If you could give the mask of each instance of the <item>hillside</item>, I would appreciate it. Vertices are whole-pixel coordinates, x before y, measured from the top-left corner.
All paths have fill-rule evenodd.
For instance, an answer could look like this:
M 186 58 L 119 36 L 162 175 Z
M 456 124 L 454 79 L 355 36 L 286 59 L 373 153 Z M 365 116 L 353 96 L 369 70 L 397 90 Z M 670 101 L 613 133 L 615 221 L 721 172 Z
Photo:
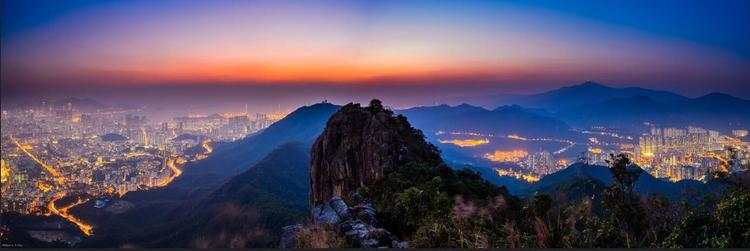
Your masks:
M 111 215 L 92 238 L 86 240 L 84 246 L 89 247 L 116 246 L 127 245 L 141 247 L 269 247 L 277 244 L 282 226 L 298 222 L 305 218 L 307 210 L 308 183 L 309 146 L 296 142 L 291 142 L 278 147 L 250 169 L 235 176 L 207 196 L 185 201 L 176 206 L 161 205 L 160 209 L 169 213 L 171 217 L 152 218 L 144 217 L 149 211 L 133 211 L 120 215 Z
M 207 158 L 195 163 L 189 163 L 184 167 L 183 174 L 176 179 L 166 187 L 158 189 L 127 194 L 126 199 L 140 201 L 153 199 L 162 200 L 166 198 L 183 199 L 204 195 L 217 188 L 233 176 L 247 170 L 280 145 L 290 142 L 299 142 L 309 146 L 322 131 L 326 122 L 333 113 L 341 107 L 328 103 L 321 103 L 313 105 L 301 107 L 262 131 L 237 141 L 221 145 L 215 148 L 213 153 Z
M 422 133 L 411 126 L 407 118 L 385 109 L 378 100 L 372 100 L 369 107 L 362 107 L 357 104 L 348 104 L 332 116 L 323 132 L 313 145 L 310 178 L 310 214 L 313 226 L 289 226 L 282 243 L 284 247 L 320 248 L 341 246 L 310 244 L 305 229 L 322 229 L 335 238 L 344 239 L 346 244 L 336 244 L 348 247 L 378 248 L 383 247 L 402 247 L 401 240 L 412 241 L 419 232 L 429 228 L 432 217 L 448 217 L 455 197 L 483 203 L 500 200 L 517 210 L 518 202 L 505 188 L 496 186 L 481 178 L 478 173 L 464 169 L 454 170 L 443 162 L 436 147 L 426 142 Z

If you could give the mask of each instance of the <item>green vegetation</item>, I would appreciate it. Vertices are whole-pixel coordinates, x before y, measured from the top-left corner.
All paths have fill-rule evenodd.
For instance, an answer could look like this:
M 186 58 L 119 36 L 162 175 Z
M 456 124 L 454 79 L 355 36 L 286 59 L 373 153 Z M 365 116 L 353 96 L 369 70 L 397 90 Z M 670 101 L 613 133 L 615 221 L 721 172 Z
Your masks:
M 633 188 L 642 170 L 633 167 L 625 154 L 611 156 L 609 164 L 615 183 L 602 189 L 590 189 L 602 185 L 587 179 L 572 180 L 553 190 L 560 192 L 571 191 L 562 199 L 541 192 L 524 199 L 510 195 L 504 187 L 498 187 L 483 180 L 477 173 L 466 170 L 453 170 L 444 165 L 432 165 L 420 163 L 409 163 L 371 186 L 360 188 L 359 192 L 378 208 L 378 225 L 409 241 L 411 247 L 450 247 L 471 248 L 494 247 L 659 247 L 750 247 L 750 192 L 740 185 L 733 186 L 723 198 L 716 199 L 708 197 L 698 206 L 691 206 L 682 202 L 672 202 L 663 197 L 655 195 L 645 198 Z

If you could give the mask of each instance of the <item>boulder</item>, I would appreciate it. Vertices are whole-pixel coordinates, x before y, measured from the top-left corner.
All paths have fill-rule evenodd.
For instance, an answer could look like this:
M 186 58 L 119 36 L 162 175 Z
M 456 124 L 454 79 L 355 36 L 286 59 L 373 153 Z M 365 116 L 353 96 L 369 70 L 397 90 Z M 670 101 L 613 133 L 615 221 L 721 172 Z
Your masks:
M 297 242 L 299 234 L 302 228 L 302 224 L 295 224 L 297 225 L 292 225 L 283 227 L 282 229 L 282 233 L 279 248 L 296 248 L 297 246 Z
M 350 218 L 350 211 L 348 206 L 340 197 L 336 196 L 329 201 L 329 203 L 331 207 L 336 213 L 341 220 L 346 220 Z
M 313 209 L 313 223 L 320 224 L 340 224 L 341 220 L 335 210 L 331 207 L 330 203 L 323 203 Z

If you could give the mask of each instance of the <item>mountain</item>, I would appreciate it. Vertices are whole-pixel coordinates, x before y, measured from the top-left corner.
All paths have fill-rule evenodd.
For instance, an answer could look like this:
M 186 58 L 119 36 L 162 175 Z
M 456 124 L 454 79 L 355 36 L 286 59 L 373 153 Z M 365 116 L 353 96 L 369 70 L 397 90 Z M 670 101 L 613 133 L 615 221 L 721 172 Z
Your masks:
M 415 127 L 420 129 L 427 133 L 428 138 L 432 138 L 435 131 L 476 132 L 484 134 L 506 135 L 511 134 L 517 134 L 529 137 L 562 136 L 570 136 L 569 127 L 566 123 L 558 119 L 542 115 L 537 111 L 520 107 L 516 105 L 499 107 L 494 110 L 489 110 L 479 107 L 464 104 L 452 107 L 445 105 L 429 107 L 419 107 L 398 111 L 408 117 Z
M 123 141 L 127 140 L 127 137 L 124 136 L 119 134 L 113 133 L 108 133 L 110 134 L 101 135 L 99 138 L 103 141 Z
M 347 195 L 361 186 L 369 185 L 408 162 L 422 162 L 434 164 L 441 163 L 442 160 L 436 147 L 426 142 L 422 133 L 412 127 L 404 116 L 394 116 L 393 112 L 385 109 L 378 100 L 373 100 L 368 107 L 362 107 L 358 104 L 347 104 L 332 116 L 328 122 L 324 131 L 316 140 L 312 148 L 312 158 L 310 170 L 311 180 L 310 205 L 311 210 L 321 203 L 326 202 L 333 197 L 339 197 Z
M 544 108 L 552 110 L 561 110 L 587 104 L 592 104 L 615 98 L 625 98 L 635 96 L 645 96 L 658 101 L 675 101 L 685 99 L 685 97 L 670 92 L 653 90 L 635 87 L 619 88 L 615 88 L 592 82 L 585 82 L 578 85 L 565 87 L 525 97 L 518 105 L 534 108 Z
M 698 126 L 719 130 L 727 132 L 733 129 L 750 127 L 750 110 L 745 108 L 750 106 L 750 101 L 724 94 L 713 93 L 705 96 L 671 101 L 658 101 L 647 96 L 639 95 L 626 98 L 616 98 L 593 104 L 580 106 L 559 112 L 559 116 L 571 124 L 584 127 L 596 125 L 603 126 L 635 129 L 642 128 L 645 121 L 661 126 L 670 126 L 683 127 L 687 125 Z
M 287 142 L 298 142 L 310 145 L 323 130 L 330 116 L 341 107 L 328 103 L 321 103 L 310 106 L 305 106 L 296 110 L 281 120 L 276 122 L 261 132 L 256 134 L 234 142 L 223 147 L 218 147 L 212 155 L 192 168 L 199 172 L 206 171 L 226 176 L 236 174 L 241 171 L 254 164 L 277 147 Z
M 401 240 L 410 238 L 419 227 L 430 227 L 427 210 L 434 210 L 434 216 L 448 217 L 454 198 L 460 197 L 485 202 L 499 200 L 514 205 L 516 200 L 506 190 L 482 179 L 480 174 L 466 169 L 454 170 L 443 162 L 436 147 L 426 141 L 421 131 L 411 126 L 407 118 L 384 108 L 380 101 L 374 99 L 367 108 L 356 104 L 348 104 L 332 116 L 323 132 L 313 145 L 311 152 L 310 181 L 310 213 L 312 225 L 303 226 L 297 225 L 285 227 L 284 237 L 281 242 L 283 247 L 317 248 L 324 247 L 353 247 L 376 248 L 405 246 Z M 343 239 L 347 244 L 309 243 L 309 239 L 319 235 L 309 236 L 304 229 L 330 229 L 328 240 Z
M 138 201 L 155 199 L 160 200 L 166 198 L 183 199 L 203 195 L 215 189 L 232 177 L 250 168 L 280 145 L 290 142 L 299 142 L 309 146 L 322 131 L 329 117 L 341 107 L 328 103 L 321 103 L 313 105 L 301 107 L 262 131 L 237 141 L 224 144 L 217 146 L 209 157 L 196 163 L 187 163 L 182 174 L 166 187 L 153 190 L 128 193 L 125 198 Z
M 302 221 L 307 214 L 309 183 L 309 145 L 291 141 L 278 147 L 251 168 L 233 177 L 206 196 L 184 201 L 177 206 L 168 206 L 162 205 L 158 208 L 167 216 L 153 218 L 142 212 L 128 212 L 122 215 L 111 215 L 97 230 L 97 234 L 86 240 L 84 246 L 91 247 L 127 245 L 141 247 L 269 247 L 277 244 L 282 226 Z M 162 212 L 152 212 L 157 215 Z
M 252 168 L 232 178 L 195 207 L 192 214 L 174 226 L 173 233 L 168 238 L 154 242 L 155 246 L 171 246 L 210 247 L 269 247 L 278 243 L 278 237 L 283 226 L 299 222 L 307 215 L 310 150 L 309 145 L 296 142 L 292 142 L 280 146 Z
M 656 178 L 644 171 L 641 174 L 634 188 L 643 195 L 648 196 L 652 194 L 658 194 L 666 196 L 671 199 L 677 201 L 686 199 L 690 201 L 702 198 L 701 194 L 706 194 L 719 191 L 714 183 L 705 184 L 701 182 L 693 180 L 683 180 L 676 183 Z M 533 192 L 559 190 L 557 187 L 564 185 L 569 185 L 572 180 L 592 180 L 597 183 L 607 186 L 614 183 L 614 179 L 608 168 L 609 167 L 576 163 L 566 168 L 546 176 L 529 187 L 524 194 L 532 194 Z
M 469 105 L 464 103 L 456 106 L 451 106 L 444 104 L 437 106 L 421 106 L 398 111 L 398 113 L 406 115 L 413 124 L 415 122 L 421 124 L 427 124 L 446 118 L 444 117 L 453 116 L 464 114 L 468 114 L 486 112 L 487 110 L 481 107 Z
M 455 103 L 460 101 L 485 107 L 495 107 L 515 104 L 530 108 L 546 109 L 552 111 L 556 111 L 568 109 L 582 105 L 598 103 L 615 98 L 624 98 L 641 95 L 662 102 L 670 102 L 685 99 L 683 96 L 666 91 L 654 90 L 636 87 L 616 88 L 611 87 L 595 82 L 588 81 L 577 85 L 568 86 L 540 93 L 528 95 L 502 94 L 464 98 L 454 98 L 446 101 L 446 103 Z
M 524 94 L 516 94 L 501 93 L 497 94 L 483 96 L 457 97 L 443 99 L 438 101 L 438 103 L 450 105 L 470 104 L 490 109 L 500 106 L 505 105 L 510 105 L 515 104 L 519 101 L 528 96 Z

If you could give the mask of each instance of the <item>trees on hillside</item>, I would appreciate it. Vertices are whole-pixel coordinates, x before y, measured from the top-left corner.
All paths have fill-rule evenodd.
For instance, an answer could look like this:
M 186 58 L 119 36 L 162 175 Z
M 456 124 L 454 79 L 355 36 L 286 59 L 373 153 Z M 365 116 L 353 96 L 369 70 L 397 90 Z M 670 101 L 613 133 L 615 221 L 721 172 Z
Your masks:
M 671 201 L 658 195 L 644 196 L 637 192 L 635 186 L 642 171 L 624 154 L 610 155 L 609 165 L 614 181 L 599 194 L 558 198 L 540 192 L 525 200 L 511 195 L 505 190 L 488 183 L 470 171 L 455 171 L 444 166 L 438 167 L 417 163 L 412 163 L 389 175 L 375 185 L 360 190 L 378 209 L 378 221 L 381 226 L 397 233 L 414 247 L 447 247 L 470 248 L 495 247 L 715 247 L 750 247 L 750 193 L 741 186 L 733 186 L 726 196 L 718 200 L 707 198 L 698 206 L 691 206 L 685 203 Z M 575 181 L 581 185 L 571 184 L 566 186 L 579 188 L 591 183 L 584 179 Z M 578 198 L 573 202 L 564 198 Z

